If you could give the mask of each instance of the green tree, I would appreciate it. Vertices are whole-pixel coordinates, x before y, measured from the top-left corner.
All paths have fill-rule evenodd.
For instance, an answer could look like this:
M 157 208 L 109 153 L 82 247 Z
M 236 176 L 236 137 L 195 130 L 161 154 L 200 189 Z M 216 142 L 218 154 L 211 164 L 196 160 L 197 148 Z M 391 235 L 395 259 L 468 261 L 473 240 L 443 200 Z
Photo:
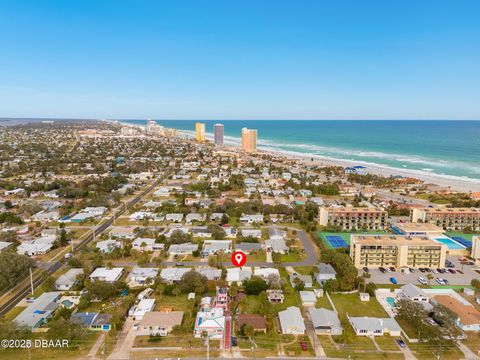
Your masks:
M 259 277 L 254 276 L 244 284 L 246 294 L 251 295 L 258 295 L 263 291 L 267 290 L 268 286 L 267 282 L 261 278 Z
M 197 294 L 202 294 L 206 292 L 207 278 L 203 275 L 193 270 L 184 274 L 181 279 L 178 283 L 179 290 L 183 293 L 188 293 L 193 292 Z

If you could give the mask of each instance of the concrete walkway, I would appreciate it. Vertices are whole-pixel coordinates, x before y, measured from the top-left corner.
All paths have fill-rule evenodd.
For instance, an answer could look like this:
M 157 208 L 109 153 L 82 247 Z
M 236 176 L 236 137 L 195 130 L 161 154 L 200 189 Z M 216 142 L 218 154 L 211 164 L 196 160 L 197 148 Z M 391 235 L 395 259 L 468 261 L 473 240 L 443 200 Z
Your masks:
M 124 326 L 122 330 L 118 335 L 118 340 L 114 349 L 110 356 L 109 355 L 108 360 L 125 360 L 130 359 L 130 353 L 136 336 L 136 332 L 133 328 L 134 321 L 132 317 L 127 317 Z
M 97 359 L 97 354 L 105 339 L 106 333 L 104 332 L 102 332 L 91 349 L 90 350 L 87 356 L 87 359 Z
M 465 345 L 463 343 L 459 342 L 457 342 L 457 344 L 459 348 L 463 353 L 465 357 L 466 360 L 471 360 L 480 359 L 480 357 L 478 356 Z

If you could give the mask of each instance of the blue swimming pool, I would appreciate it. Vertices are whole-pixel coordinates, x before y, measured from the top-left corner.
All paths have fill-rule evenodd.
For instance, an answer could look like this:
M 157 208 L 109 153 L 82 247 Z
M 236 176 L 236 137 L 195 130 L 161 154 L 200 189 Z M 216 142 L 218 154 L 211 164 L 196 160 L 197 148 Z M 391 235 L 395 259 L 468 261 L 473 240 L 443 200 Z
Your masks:
M 434 240 L 445 245 L 451 250 L 458 250 L 465 249 L 466 247 L 451 239 L 446 237 L 441 237 L 443 238 L 434 238 Z
M 396 307 L 396 303 L 394 298 L 390 297 L 387 297 L 386 300 L 390 307 L 392 308 Z

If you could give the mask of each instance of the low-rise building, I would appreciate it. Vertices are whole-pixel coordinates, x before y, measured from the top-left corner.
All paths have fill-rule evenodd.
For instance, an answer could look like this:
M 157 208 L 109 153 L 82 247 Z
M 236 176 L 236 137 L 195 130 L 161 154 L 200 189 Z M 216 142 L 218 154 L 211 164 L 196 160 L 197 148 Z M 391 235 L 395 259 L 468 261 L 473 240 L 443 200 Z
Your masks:
M 97 267 L 90 275 L 91 282 L 92 281 L 97 281 L 114 282 L 118 281 L 121 277 L 123 273 L 124 268 L 118 267 L 113 268 Z
M 72 268 L 65 273 L 58 277 L 58 278 L 55 282 L 55 287 L 57 290 L 66 291 L 70 290 L 77 282 L 78 284 L 78 276 L 84 273 L 82 268 Z
M 212 255 L 219 253 L 230 253 L 232 250 L 232 241 L 230 240 L 205 240 L 203 244 L 202 253 L 203 256 L 207 256 Z
M 190 243 L 185 243 L 181 244 L 173 244 L 169 246 L 168 252 L 173 255 L 191 255 L 193 252 L 198 250 L 198 244 Z
M 184 312 L 182 311 L 152 311 L 144 314 L 144 315 L 139 324 L 138 335 L 149 336 L 166 336 L 172 331 L 175 326 L 180 326 L 182 323 Z
M 58 300 L 60 299 L 62 292 L 47 292 L 42 294 L 36 299 L 13 320 L 19 326 L 24 326 L 28 327 L 32 329 L 37 328 L 45 324 L 52 316 L 55 311 L 59 306 Z
M 464 331 L 480 331 L 480 312 L 475 307 L 471 305 L 467 302 L 463 303 L 451 296 L 447 295 L 438 295 L 433 298 L 436 302 L 442 305 L 454 313 L 457 317 L 455 323 L 457 327 Z
M 305 334 L 306 329 L 302 315 L 299 308 L 294 306 L 290 306 L 285 310 L 278 313 L 279 320 L 282 334 L 301 335 Z
M 334 268 L 329 264 L 323 263 L 319 263 L 318 267 L 317 265 L 318 272 L 315 273 L 315 276 L 316 280 L 319 284 L 323 284 L 324 282 L 328 280 L 332 280 L 336 279 L 336 272 Z
M 347 315 L 349 321 L 357 336 L 382 336 L 387 333 L 391 336 L 401 336 L 401 329 L 395 319 L 391 318 L 360 317 L 350 317 Z
M 130 280 L 139 285 L 143 285 L 150 284 L 154 282 L 156 277 L 158 276 L 159 270 L 158 268 L 146 267 L 147 268 L 139 267 L 134 267 L 130 273 L 129 276 Z
M 319 208 L 319 225 L 324 226 L 337 226 L 344 230 L 355 230 L 359 229 L 376 230 L 383 230 L 387 225 L 388 215 L 385 209 L 373 207 L 329 207 L 323 206 Z
M 269 302 L 274 304 L 283 303 L 284 301 L 284 295 L 282 290 L 274 289 L 268 289 L 267 291 L 266 289 L 267 298 Z
M 312 307 L 308 309 L 316 334 L 321 335 L 341 335 L 343 332 L 343 328 L 339 319 L 338 314 L 334 311 L 323 308 L 314 308 Z
M 240 314 L 237 318 L 236 325 L 238 330 L 242 329 L 243 325 L 248 325 L 252 326 L 253 330 L 256 332 L 261 332 L 266 333 L 267 329 L 267 322 L 265 316 L 257 314 Z
M 191 268 L 166 267 L 168 268 L 161 269 L 160 278 L 170 283 L 172 283 L 180 281 L 183 276 L 183 275 L 192 270 Z
M 351 236 L 350 247 L 350 253 L 353 263 L 356 268 L 378 268 L 383 266 L 423 268 L 439 268 L 444 267 L 446 255 L 446 246 L 426 237 L 394 235 L 386 235 L 356 234 Z
M 424 208 L 412 208 L 410 215 L 410 221 L 415 223 L 418 222 L 429 223 L 434 224 L 446 230 L 462 230 L 467 227 L 468 227 L 475 231 L 480 229 L 480 208 L 454 208 L 438 207 L 436 208 L 426 207 Z

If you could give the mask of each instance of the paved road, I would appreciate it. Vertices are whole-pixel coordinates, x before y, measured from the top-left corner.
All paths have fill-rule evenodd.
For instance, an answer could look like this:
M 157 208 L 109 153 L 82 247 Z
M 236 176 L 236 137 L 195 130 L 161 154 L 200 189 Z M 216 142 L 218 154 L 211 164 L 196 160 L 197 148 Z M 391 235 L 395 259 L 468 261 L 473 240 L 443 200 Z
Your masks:
M 115 215 L 113 215 L 95 228 L 95 234 L 98 235 L 105 231 L 113 222 L 115 216 L 117 216 L 123 213 L 129 208 L 138 202 L 147 194 L 155 188 L 159 184 L 161 180 L 157 180 L 140 193 L 129 200 L 126 204 L 115 211 Z M 7 313 L 21 301 L 31 293 L 31 287 L 29 283 L 19 290 L 4 304 L 0 308 L 0 315 L 3 315 Z M 54 273 L 64 265 L 64 260 L 62 259 L 58 261 L 49 263 L 47 266 L 46 272 L 50 275 Z M 87 245 L 93 238 L 93 233 L 89 233 L 82 241 L 74 245 L 74 251 L 76 251 Z M 33 287 L 36 288 L 42 284 L 45 279 L 40 273 L 33 280 Z M 45 264 L 40 266 L 45 268 Z
M 415 198 L 398 194 L 397 193 L 393 193 L 389 191 L 380 189 L 376 189 L 377 195 L 379 197 L 385 198 L 389 200 L 391 200 L 402 203 L 409 204 L 424 206 L 432 206 L 436 204 L 434 204 L 427 200 Z

